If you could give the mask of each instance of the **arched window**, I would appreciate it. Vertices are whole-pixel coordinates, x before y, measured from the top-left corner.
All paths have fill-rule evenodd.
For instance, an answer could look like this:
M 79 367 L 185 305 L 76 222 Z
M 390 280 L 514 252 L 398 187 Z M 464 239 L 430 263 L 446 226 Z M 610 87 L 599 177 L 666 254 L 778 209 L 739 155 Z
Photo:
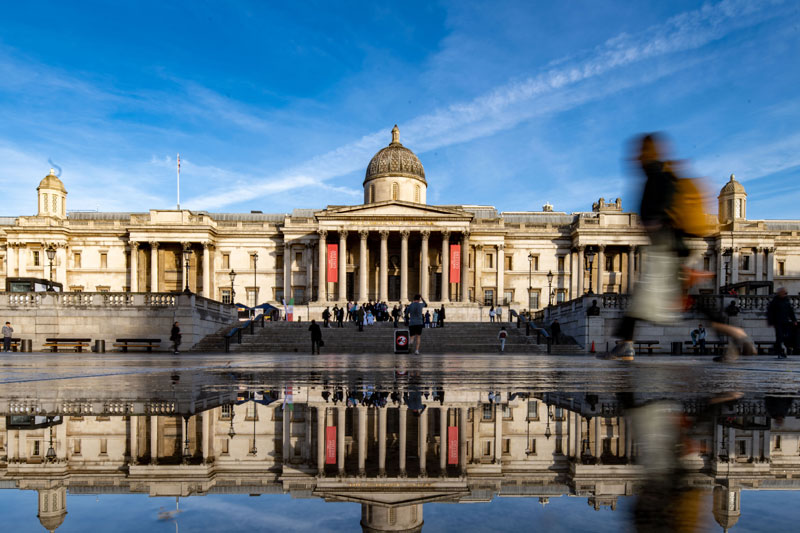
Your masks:
M 420 201 L 420 186 L 418 185 L 415 186 L 414 201 L 417 203 L 421 202 Z
M 396 182 L 392 184 L 392 200 L 398 200 L 398 196 L 399 188 L 398 184 Z

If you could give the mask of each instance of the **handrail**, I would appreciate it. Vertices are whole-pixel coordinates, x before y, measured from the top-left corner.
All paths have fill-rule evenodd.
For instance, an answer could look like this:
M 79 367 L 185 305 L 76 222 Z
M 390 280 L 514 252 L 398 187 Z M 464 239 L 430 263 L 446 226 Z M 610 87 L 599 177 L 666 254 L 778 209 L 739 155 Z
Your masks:
M 225 352 L 228 353 L 230 349 L 231 338 L 235 335 L 237 336 L 236 344 L 241 344 L 242 340 L 242 332 L 249 327 L 251 335 L 255 333 L 254 328 L 256 322 L 260 322 L 262 329 L 265 325 L 265 314 L 261 312 L 261 314 L 233 328 L 228 332 L 223 335 L 225 346 Z

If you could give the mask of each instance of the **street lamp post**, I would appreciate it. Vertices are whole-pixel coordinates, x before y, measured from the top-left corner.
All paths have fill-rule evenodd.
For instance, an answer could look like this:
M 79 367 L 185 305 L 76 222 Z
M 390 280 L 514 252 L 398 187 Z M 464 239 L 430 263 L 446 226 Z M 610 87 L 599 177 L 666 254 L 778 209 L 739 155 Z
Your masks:
M 185 286 L 184 293 L 190 293 L 189 282 L 190 258 L 192 253 L 190 248 L 185 248 L 183 251 L 184 264 L 185 268 Z
M 586 258 L 589 269 L 589 288 L 587 294 L 591 295 L 594 294 L 593 289 L 593 263 L 595 254 L 592 248 L 588 248 L 586 254 Z
M 553 275 L 552 271 L 549 271 L 547 275 L 548 285 L 548 307 L 552 306 L 552 283 L 554 275 Z
M 49 462 L 53 462 L 56 458 L 56 453 L 54 449 L 53 440 L 53 430 L 52 425 L 49 427 L 50 437 L 49 447 L 46 453 L 46 460 Z
M 184 445 L 183 452 L 182 456 L 184 463 L 188 462 L 191 457 L 191 454 L 189 446 L 188 424 L 189 416 L 184 416 Z
M 253 252 L 254 280 L 254 286 L 253 291 L 254 297 L 253 302 L 252 317 L 254 318 L 256 313 L 255 308 L 257 304 L 257 295 L 258 291 L 257 286 L 257 270 L 258 254 Z
M 236 275 L 235 271 L 232 269 L 229 274 L 229 276 L 231 284 L 231 304 L 235 304 L 235 294 L 234 283 Z
M 529 274 L 528 297 L 528 308 L 531 309 L 531 303 L 532 281 L 532 262 L 534 258 L 533 254 L 529 253 L 528 257 L 529 263 Z
M 252 446 L 250 452 L 253 456 L 257 456 L 256 437 L 256 429 L 257 407 L 257 403 L 253 399 L 253 439 Z M 285 412 L 283 416 L 288 416 Z M 283 452 L 286 453 L 286 451 Z
M 53 292 L 53 264 L 54 258 L 56 254 L 56 251 L 52 244 L 46 249 L 47 257 L 49 261 L 49 280 L 50 282 L 48 290 Z
M 234 428 L 234 418 L 235 414 L 234 411 L 234 405 L 231 405 L 231 409 L 230 424 L 228 435 L 230 439 L 234 438 L 236 434 Z

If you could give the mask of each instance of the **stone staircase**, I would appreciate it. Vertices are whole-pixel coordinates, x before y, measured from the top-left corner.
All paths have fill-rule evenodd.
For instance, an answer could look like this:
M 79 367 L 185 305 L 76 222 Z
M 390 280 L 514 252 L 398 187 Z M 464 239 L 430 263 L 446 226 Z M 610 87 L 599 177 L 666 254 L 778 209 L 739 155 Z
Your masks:
M 491 353 L 500 351 L 497 336 L 502 324 L 479 322 L 452 322 L 441 328 L 428 328 L 422 331 L 422 353 Z M 310 353 L 309 322 L 267 322 L 263 328 L 257 325 L 251 335 L 248 330 L 243 331 L 241 345 L 232 340 L 230 352 L 287 352 Z M 351 323 L 345 323 L 343 328 L 322 328 L 324 345 L 321 351 L 330 354 L 351 353 L 355 354 L 374 353 L 385 353 L 393 351 L 394 331 L 392 322 L 365 326 L 362 333 Z M 517 329 L 515 325 L 505 323 L 508 334 L 505 352 L 512 354 L 547 354 L 546 344 L 536 344 L 536 336 L 525 337 L 525 329 Z M 191 351 L 210 352 L 224 352 L 224 339 L 221 332 L 204 338 Z

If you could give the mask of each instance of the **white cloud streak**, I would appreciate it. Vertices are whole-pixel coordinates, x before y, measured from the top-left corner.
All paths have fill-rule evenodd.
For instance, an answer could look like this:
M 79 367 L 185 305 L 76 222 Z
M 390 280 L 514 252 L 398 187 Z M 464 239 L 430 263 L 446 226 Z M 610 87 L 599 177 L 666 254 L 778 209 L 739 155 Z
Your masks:
M 735 31 L 780 15 L 772 6 L 779 3 L 755 3 L 738 0 L 726 0 L 684 13 L 635 35 L 621 34 L 585 54 L 585 59 L 551 63 L 552 67 L 538 75 L 505 85 L 467 102 L 458 103 L 408 121 L 402 128 L 403 140 L 420 153 L 442 147 L 483 137 L 511 127 L 534 116 L 576 106 L 599 96 L 597 87 L 588 87 L 580 93 L 582 84 L 632 65 L 655 61 L 680 52 L 698 49 Z M 251 198 L 266 196 L 275 192 L 322 183 L 332 178 L 363 169 L 366 162 L 385 141 L 388 134 L 382 131 L 373 133 L 294 167 L 240 186 L 227 187 L 189 199 L 186 204 L 193 208 L 213 210 Z M 631 81 L 616 80 L 617 91 L 631 86 Z M 645 77 L 635 82 L 643 84 L 653 80 Z M 608 94 L 608 89 L 599 92 Z

